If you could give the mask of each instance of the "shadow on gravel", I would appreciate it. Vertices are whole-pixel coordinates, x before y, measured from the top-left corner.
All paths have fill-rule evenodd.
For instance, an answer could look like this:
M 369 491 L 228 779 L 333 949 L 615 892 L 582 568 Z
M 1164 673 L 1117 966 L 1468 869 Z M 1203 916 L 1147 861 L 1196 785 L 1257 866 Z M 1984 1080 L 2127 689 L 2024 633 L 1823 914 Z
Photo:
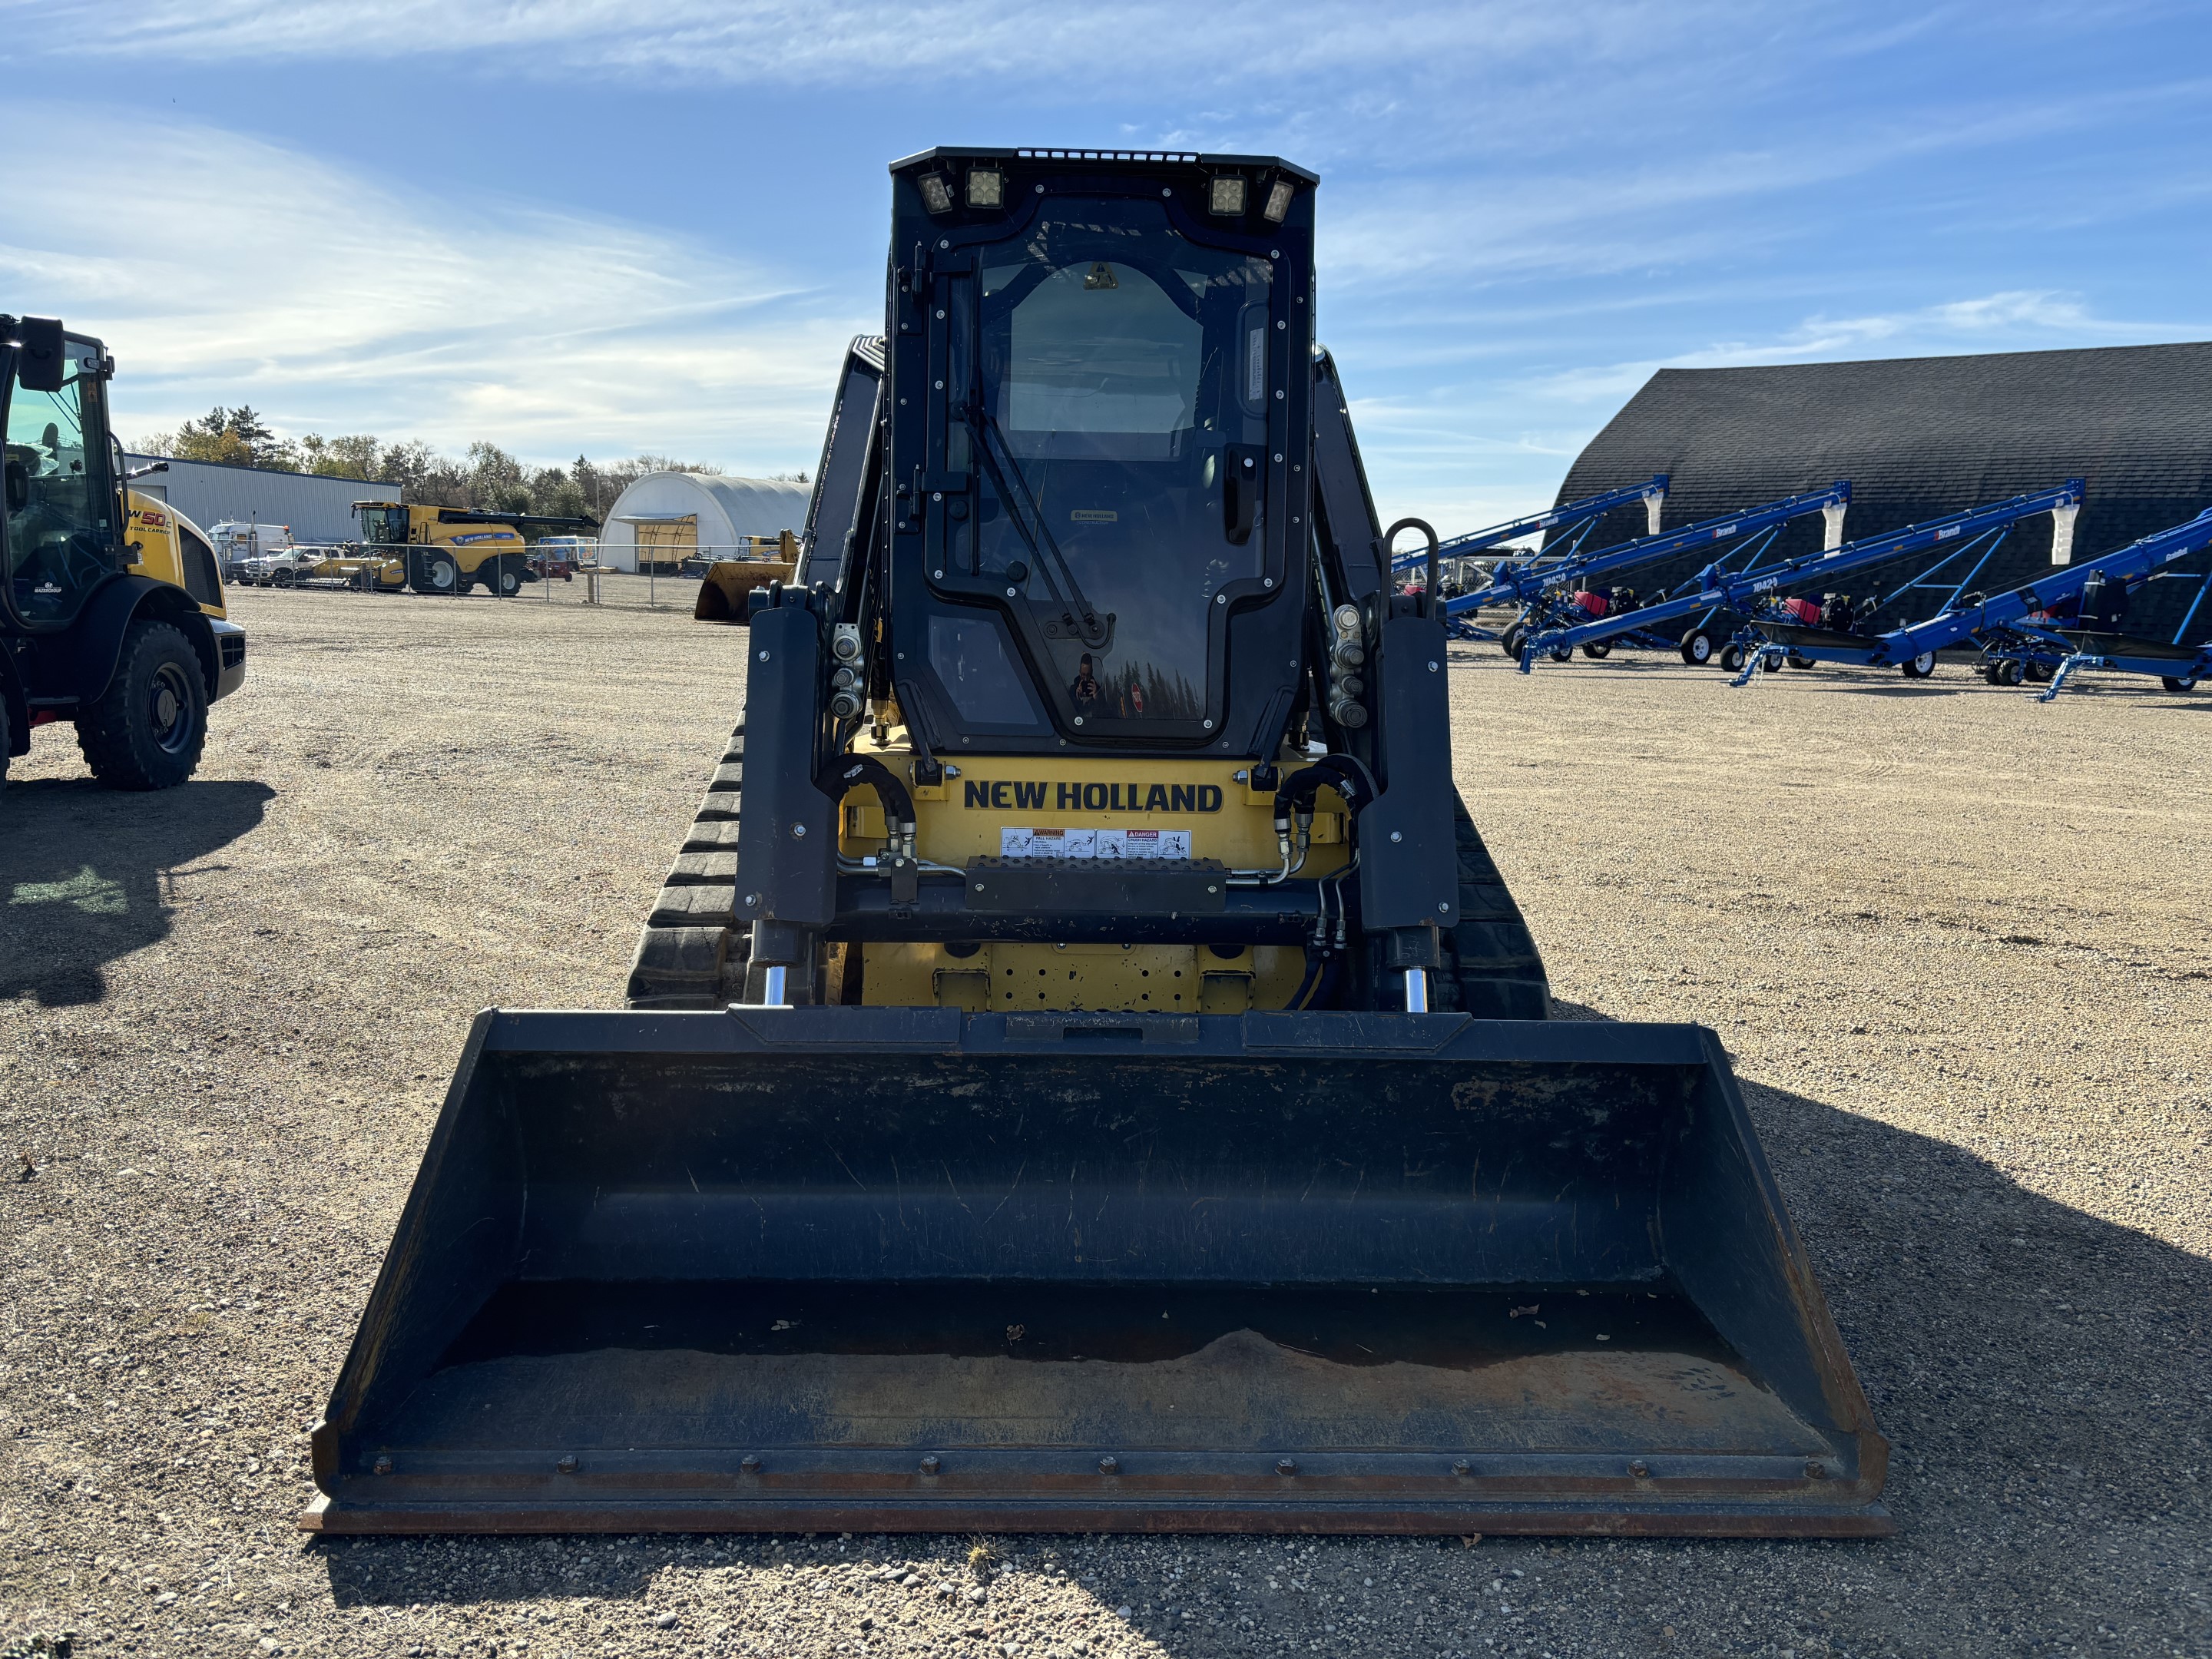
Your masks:
M 1777 1654 L 1776 1632 L 1795 1632 L 1800 1652 L 1932 1652 L 2016 1655 L 2111 1644 L 2097 1626 L 2186 1615 L 2183 1542 L 2212 1525 L 2203 1480 L 2212 1373 L 2212 1262 L 2034 1194 L 1978 1156 L 1805 1097 L 1746 1082 L 1747 1103 L 1894 1455 L 1886 1497 L 1903 1530 L 1883 1543 L 1662 1542 L 1618 1551 L 1601 1541 L 1492 1539 L 1481 1547 L 1498 1571 L 1539 1565 L 1577 1611 L 1552 1638 L 1604 1637 L 1599 1651 L 1674 1651 L 1648 1610 L 1662 1607 L 1697 1652 Z M 779 1559 L 762 1538 L 564 1537 L 318 1540 L 337 1605 L 494 1604 L 579 1595 L 639 1601 L 663 1567 L 692 1571 Z M 1257 1576 L 1234 1610 L 1256 1621 L 1249 1630 L 1167 1631 L 1139 1613 L 1134 1621 L 1176 1656 L 1272 1652 L 1313 1637 L 1312 1609 L 1257 1592 Z M 855 1536 L 841 1554 L 826 1534 L 818 1553 L 789 1558 L 811 1562 L 945 1559 L 965 1552 L 962 1539 Z M 1397 1539 L 1370 1547 L 1392 1550 L 1408 1604 L 1455 1584 L 1448 1547 L 1425 1565 L 1428 1541 Z M 1158 1561 L 1179 1551 L 1207 1551 L 1213 1560 L 1283 1547 L 1280 1540 L 1124 1540 L 1155 1583 Z M 1855 1561 L 1880 1577 L 1883 1595 L 1852 1597 L 1820 1587 Z M 1738 1629 L 1743 1597 L 1763 1613 L 1756 1640 Z M 1109 1580 L 1099 1589 L 1105 1607 L 1146 1594 Z M 1448 1647 L 1483 1653 L 1487 1621 Z M 1588 1007 L 1559 1004 L 1563 1018 L 1602 1019 Z M 2143 1607 L 2144 1584 L 2172 1586 Z
M 0 799 L 0 1000 L 28 994 L 49 1007 L 96 1003 L 106 994 L 104 964 L 165 937 L 169 929 L 168 880 L 173 872 L 256 829 L 275 790 L 262 782 L 196 781 L 169 791 L 142 793 L 108 790 L 85 778 L 12 782 Z

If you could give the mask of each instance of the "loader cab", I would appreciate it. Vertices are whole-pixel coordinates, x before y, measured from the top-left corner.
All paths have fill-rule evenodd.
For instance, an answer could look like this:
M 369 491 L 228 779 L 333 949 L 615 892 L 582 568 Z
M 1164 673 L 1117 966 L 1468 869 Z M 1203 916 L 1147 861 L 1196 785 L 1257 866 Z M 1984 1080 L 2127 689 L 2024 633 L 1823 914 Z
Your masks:
M 1312 176 L 1273 158 L 938 149 L 894 166 L 894 250 L 886 323 L 890 436 L 884 528 L 892 544 L 890 604 L 899 702 L 934 749 L 1007 752 L 1105 747 L 1126 750 L 1272 753 L 1298 685 L 1310 494 Z
M 104 395 L 106 358 L 99 342 L 24 321 L 21 344 L 7 351 L 0 399 L 4 401 L 4 539 L 0 541 L 6 580 L 0 583 L 0 620 L 18 632 L 52 632 L 74 622 L 94 589 L 121 569 L 119 496 Z

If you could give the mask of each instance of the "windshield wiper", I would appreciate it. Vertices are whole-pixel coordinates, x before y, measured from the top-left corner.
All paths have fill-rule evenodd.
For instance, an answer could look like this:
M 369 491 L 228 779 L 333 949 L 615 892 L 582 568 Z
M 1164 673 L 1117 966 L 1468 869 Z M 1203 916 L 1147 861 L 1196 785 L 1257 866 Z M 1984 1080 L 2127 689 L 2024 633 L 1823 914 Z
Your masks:
M 1054 599 L 1062 606 L 1062 623 L 1083 645 L 1095 650 L 1104 650 L 1112 637 L 1114 618 L 1110 613 L 1101 621 L 1055 541 L 999 425 L 988 411 L 971 404 L 963 408 L 961 416 L 976 440 L 976 453 L 998 495 L 1006 505 L 1009 520 L 1030 552 Z M 990 440 L 995 436 L 1020 493 L 1018 500 L 993 454 Z M 1036 523 L 1035 535 L 1023 518 L 1024 506 Z

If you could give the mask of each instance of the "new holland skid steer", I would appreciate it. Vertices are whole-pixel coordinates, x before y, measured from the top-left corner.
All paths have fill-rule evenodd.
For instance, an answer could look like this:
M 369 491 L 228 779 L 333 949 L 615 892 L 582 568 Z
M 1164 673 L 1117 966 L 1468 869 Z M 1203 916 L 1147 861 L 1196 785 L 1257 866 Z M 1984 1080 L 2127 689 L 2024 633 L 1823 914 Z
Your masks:
M 321 1498 L 301 1524 L 328 1531 L 1062 1529 L 1866 1534 L 1887 1531 L 1881 1438 L 1759 1148 L 1717 1039 L 1701 1027 L 1554 1021 L 1530 935 L 1453 789 L 1443 621 L 1429 599 L 1393 594 L 1389 533 L 1373 512 L 1334 364 L 1314 342 L 1313 176 L 1272 157 L 940 149 L 896 164 L 885 329 L 849 353 L 793 579 L 754 589 L 740 571 L 702 611 L 744 627 L 745 713 L 638 951 L 629 1012 L 480 1015 L 313 1449 Z

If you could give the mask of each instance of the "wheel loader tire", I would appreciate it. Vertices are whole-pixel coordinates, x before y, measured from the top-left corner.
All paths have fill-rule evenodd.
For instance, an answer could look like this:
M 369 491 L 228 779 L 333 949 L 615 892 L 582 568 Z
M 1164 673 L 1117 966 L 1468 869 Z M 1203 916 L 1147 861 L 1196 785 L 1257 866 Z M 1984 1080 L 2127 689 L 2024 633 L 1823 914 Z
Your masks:
M 137 790 L 165 789 L 185 782 L 197 768 L 205 741 L 208 701 L 202 663 L 185 634 L 170 623 L 141 618 L 127 632 L 117 667 L 106 690 L 76 717 L 80 751 L 97 781 L 111 787 Z
M 1610 641 L 1588 641 L 1580 647 L 1584 658 L 1594 660 L 1602 660 L 1608 657 L 1613 647 Z
M 1711 660 L 1716 652 L 1716 643 L 1710 633 L 1703 629 L 1687 631 L 1681 639 L 1680 647 L 1682 659 L 1686 665 L 1696 666 L 1707 665 Z
M 2198 677 L 2192 675 L 2161 677 L 2161 684 L 2167 692 L 2176 694 L 2185 694 L 2194 691 L 2198 683 Z
M 431 595 L 452 596 L 466 590 L 456 558 L 447 552 L 430 552 L 416 556 L 410 561 L 409 585 L 416 592 Z

